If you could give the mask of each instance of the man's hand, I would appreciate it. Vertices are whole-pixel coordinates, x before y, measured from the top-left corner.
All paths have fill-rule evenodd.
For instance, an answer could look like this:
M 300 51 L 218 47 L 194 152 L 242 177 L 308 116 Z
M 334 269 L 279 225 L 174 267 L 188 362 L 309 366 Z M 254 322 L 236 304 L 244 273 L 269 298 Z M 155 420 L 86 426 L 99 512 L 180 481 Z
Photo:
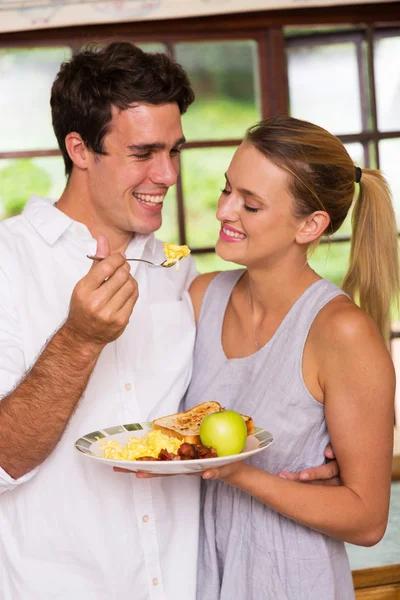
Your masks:
M 127 326 L 133 309 L 138 297 L 138 286 L 136 281 L 130 274 L 130 267 L 122 253 L 116 253 L 110 254 L 109 244 L 106 238 L 99 236 L 96 255 L 104 260 L 94 262 L 87 275 L 80 280 L 75 287 L 71 298 L 69 314 L 64 329 L 83 342 L 96 344 L 103 346 L 119 337 Z
M 317 467 L 304 470 L 298 473 L 294 473 L 282 471 L 277 474 L 281 477 L 293 481 L 297 481 L 330 485 L 340 485 L 340 476 L 338 464 L 335 459 L 335 455 L 331 444 L 330 443 L 325 447 L 324 456 L 330 460 L 326 463 Z

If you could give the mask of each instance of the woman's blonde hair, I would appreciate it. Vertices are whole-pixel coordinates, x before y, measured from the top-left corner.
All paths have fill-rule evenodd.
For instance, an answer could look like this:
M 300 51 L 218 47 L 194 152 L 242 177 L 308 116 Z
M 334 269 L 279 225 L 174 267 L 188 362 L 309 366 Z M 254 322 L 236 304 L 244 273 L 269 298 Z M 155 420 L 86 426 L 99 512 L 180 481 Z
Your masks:
M 336 232 L 343 223 L 355 197 L 356 183 L 356 169 L 345 147 L 339 139 L 324 129 L 314 124 L 287 116 L 278 116 L 260 122 L 247 130 L 246 139 L 272 162 L 289 174 L 290 190 L 294 198 L 294 211 L 296 216 L 303 217 L 319 210 L 327 212 L 331 221 L 323 234 L 329 235 Z M 349 267 L 342 284 L 343 290 L 365 310 L 375 321 L 383 336 L 387 341 L 390 331 L 390 310 L 393 301 L 397 302 L 400 288 L 398 254 L 398 240 L 396 223 L 389 186 L 378 170 L 363 169 L 357 198 L 355 199 L 352 217 L 352 235 Z

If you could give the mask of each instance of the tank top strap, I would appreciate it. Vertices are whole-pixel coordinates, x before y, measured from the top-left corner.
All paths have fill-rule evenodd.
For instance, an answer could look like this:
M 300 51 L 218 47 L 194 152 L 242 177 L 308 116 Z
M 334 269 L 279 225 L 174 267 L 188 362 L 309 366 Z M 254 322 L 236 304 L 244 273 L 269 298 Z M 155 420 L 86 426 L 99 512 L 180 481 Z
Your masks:
M 320 279 L 306 289 L 304 293 L 300 296 L 284 319 L 273 337 L 273 344 L 278 352 L 283 348 L 290 347 L 292 356 L 301 359 L 306 341 L 311 327 L 316 317 L 323 307 L 336 297 L 340 295 L 347 295 L 340 288 L 328 280 L 324 279 Z

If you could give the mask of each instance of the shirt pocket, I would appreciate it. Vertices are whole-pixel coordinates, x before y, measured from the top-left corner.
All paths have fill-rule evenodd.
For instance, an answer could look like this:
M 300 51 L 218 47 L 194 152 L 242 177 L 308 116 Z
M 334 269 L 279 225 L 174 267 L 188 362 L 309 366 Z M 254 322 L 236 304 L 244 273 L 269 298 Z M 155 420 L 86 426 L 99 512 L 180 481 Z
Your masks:
M 143 361 L 149 366 L 153 366 L 161 370 L 173 371 L 184 368 L 192 359 L 195 334 L 195 326 L 192 308 L 187 299 L 183 300 L 148 304 L 148 316 L 151 333 L 148 340 L 147 350 L 142 357 L 142 366 L 144 366 Z

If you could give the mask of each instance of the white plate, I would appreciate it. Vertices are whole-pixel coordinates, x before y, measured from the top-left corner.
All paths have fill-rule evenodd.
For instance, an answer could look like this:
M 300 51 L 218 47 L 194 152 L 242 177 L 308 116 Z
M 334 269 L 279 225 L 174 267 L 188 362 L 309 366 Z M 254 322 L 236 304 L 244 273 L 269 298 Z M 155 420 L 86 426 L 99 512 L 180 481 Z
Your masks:
M 143 437 L 152 427 L 151 423 L 145 422 L 141 423 L 121 425 L 100 430 L 85 435 L 75 442 L 75 448 L 86 457 L 106 464 L 110 466 L 116 466 L 125 468 L 135 472 L 139 471 L 156 474 L 181 474 L 197 472 L 201 472 L 209 468 L 216 468 L 239 460 L 243 460 L 267 448 L 273 441 L 273 435 L 264 429 L 256 428 L 253 435 L 248 436 L 245 448 L 240 454 L 206 459 L 194 459 L 175 461 L 140 461 L 108 459 L 103 457 L 102 443 L 112 439 L 124 445 L 130 437 Z

